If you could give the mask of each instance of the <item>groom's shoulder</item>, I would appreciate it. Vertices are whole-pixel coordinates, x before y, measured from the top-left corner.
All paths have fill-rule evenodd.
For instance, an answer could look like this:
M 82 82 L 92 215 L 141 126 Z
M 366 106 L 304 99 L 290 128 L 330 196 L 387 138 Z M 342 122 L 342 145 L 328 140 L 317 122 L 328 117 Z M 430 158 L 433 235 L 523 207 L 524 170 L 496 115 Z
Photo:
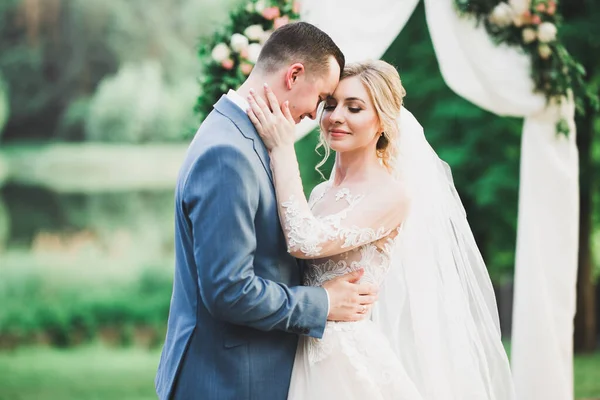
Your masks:
M 200 125 L 196 134 L 198 136 L 206 141 L 230 141 L 238 138 L 238 129 L 234 122 L 230 118 L 216 110 L 212 110 Z
M 180 170 L 180 180 L 185 180 L 193 167 L 203 161 L 233 159 L 243 163 L 244 160 L 249 158 L 252 151 L 253 151 L 252 144 L 247 142 L 239 132 L 237 127 L 230 119 L 214 110 L 205 119 L 201 124 L 196 133 L 189 146 L 184 160 Z
M 200 125 L 188 149 L 188 157 L 193 157 L 201 154 L 214 147 L 232 147 L 238 149 L 243 152 L 246 148 L 244 139 L 235 123 L 231 121 L 231 119 L 215 110 L 213 110 Z

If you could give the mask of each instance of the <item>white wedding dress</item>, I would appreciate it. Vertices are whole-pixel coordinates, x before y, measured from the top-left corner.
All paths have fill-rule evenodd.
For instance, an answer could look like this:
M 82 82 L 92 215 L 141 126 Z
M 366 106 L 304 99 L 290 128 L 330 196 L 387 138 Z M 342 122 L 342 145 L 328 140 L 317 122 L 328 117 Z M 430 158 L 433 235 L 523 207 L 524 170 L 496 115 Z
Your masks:
M 295 359 L 288 396 L 289 400 L 356 400 L 360 399 L 429 400 L 515 400 L 515 394 L 508 359 L 502 344 L 496 301 L 490 278 L 468 223 L 462 203 L 455 189 L 449 167 L 437 155 L 426 140 L 422 127 L 410 112 L 403 107 L 399 121 L 398 156 L 392 169 L 393 182 L 375 184 L 375 177 L 352 188 L 346 183 L 335 186 L 335 175 L 315 188 L 308 202 L 303 198 L 302 187 L 296 160 L 273 166 L 279 213 L 290 254 L 305 260 L 305 285 L 320 286 L 333 278 L 361 268 L 365 271 L 361 281 L 377 284 L 381 289 L 371 315 L 361 322 L 348 323 L 328 322 L 321 339 L 301 337 Z
M 322 339 L 301 336 L 294 364 L 288 400 L 322 400 L 381 399 L 416 400 L 422 398 L 383 333 L 375 323 L 367 318 L 359 322 L 328 322 Z M 390 265 L 390 251 L 401 230 L 384 222 L 379 224 L 383 217 L 380 213 L 369 218 L 369 202 L 364 194 L 354 194 L 347 188 L 333 188 L 329 180 L 315 188 L 309 201 L 312 214 L 329 227 L 352 227 L 344 231 L 345 247 L 354 247 L 351 251 L 327 257 L 307 260 L 304 285 L 319 286 L 333 278 L 361 268 L 365 271 L 361 281 L 382 285 Z M 302 226 L 307 220 L 291 218 L 292 236 L 305 227 L 309 235 L 311 228 Z M 299 214 L 290 203 L 286 211 L 287 216 Z M 304 249 L 309 254 L 322 250 L 309 245 Z M 348 220 L 360 218 L 361 227 Z M 354 248 L 355 241 L 368 242 Z M 297 241 L 306 244 L 310 241 L 303 237 Z

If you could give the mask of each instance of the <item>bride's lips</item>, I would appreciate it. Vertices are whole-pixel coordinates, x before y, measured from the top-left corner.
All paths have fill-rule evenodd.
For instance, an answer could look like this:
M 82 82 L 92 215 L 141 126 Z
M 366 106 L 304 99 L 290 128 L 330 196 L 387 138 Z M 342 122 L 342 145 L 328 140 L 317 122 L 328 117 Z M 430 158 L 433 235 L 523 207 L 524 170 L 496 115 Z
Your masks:
M 349 132 L 339 129 L 333 129 L 329 131 L 331 136 L 335 138 L 340 138 L 350 134 Z

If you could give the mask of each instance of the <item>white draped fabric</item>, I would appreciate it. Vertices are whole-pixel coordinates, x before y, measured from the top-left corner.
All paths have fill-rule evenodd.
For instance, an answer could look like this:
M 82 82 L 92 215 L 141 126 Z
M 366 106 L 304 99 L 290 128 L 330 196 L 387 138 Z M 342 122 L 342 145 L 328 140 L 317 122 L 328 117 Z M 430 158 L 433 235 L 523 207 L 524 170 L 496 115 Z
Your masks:
M 515 49 L 493 45 L 483 27 L 476 27 L 474 20 L 460 18 L 453 7 L 453 0 L 424 0 L 429 29 L 444 80 L 453 91 L 480 107 L 499 115 L 523 117 L 525 121 L 523 128 L 520 181 L 518 229 L 512 340 L 512 366 L 518 400 L 573 399 L 572 344 L 573 322 L 575 309 L 578 236 L 578 155 L 575 143 L 574 109 L 572 101 L 565 101 L 561 107 L 547 107 L 543 96 L 533 93 L 529 59 Z M 318 26 L 330 34 L 346 55 L 348 62 L 371 58 L 380 58 L 405 25 L 419 0 L 347 0 L 342 3 L 334 0 L 304 0 L 303 5 L 303 19 Z M 555 135 L 555 123 L 562 116 L 566 117 L 571 128 L 570 138 Z M 298 128 L 300 138 L 316 127 L 314 121 L 306 121 Z
M 302 20 L 312 23 L 329 34 L 345 55 L 347 63 L 368 59 L 379 59 L 385 52 L 407 23 L 419 1 L 420 0 L 345 0 L 341 2 L 333 0 L 303 0 L 302 5 Z M 306 119 L 297 128 L 298 139 L 302 138 L 317 126 L 314 121 Z

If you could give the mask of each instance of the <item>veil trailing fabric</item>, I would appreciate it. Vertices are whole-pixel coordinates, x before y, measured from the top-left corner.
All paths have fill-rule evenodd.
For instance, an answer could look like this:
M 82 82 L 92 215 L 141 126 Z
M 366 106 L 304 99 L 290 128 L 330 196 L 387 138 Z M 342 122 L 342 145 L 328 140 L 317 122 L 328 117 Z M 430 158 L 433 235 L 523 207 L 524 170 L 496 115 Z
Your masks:
M 422 126 L 409 111 L 403 107 L 399 121 L 400 127 L 395 171 L 407 189 L 411 201 L 410 211 L 402 226 L 392 251 L 390 268 L 371 318 L 383 331 L 425 400 L 506 400 L 515 398 L 513 385 L 507 356 L 502 345 L 496 302 L 490 278 L 467 221 L 466 214 L 455 188 L 448 165 L 440 159 L 425 138 Z

